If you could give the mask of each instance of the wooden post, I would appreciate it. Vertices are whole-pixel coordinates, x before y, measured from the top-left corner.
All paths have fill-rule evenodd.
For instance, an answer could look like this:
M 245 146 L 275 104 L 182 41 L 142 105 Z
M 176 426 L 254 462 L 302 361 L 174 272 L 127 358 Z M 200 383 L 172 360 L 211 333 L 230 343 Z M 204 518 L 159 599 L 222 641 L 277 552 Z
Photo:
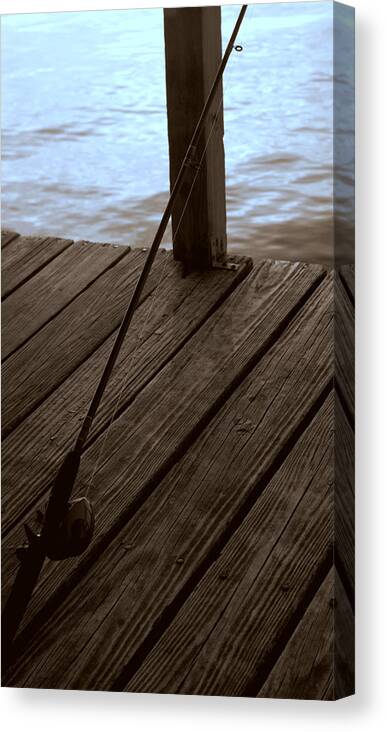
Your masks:
M 170 184 L 172 188 L 196 125 L 211 87 L 222 57 L 221 38 L 221 7 L 190 7 L 174 9 L 164 9 L 164 21 L 170 176 Z M 177 199 L 172 218 L 174 258 L 184 262 L 186 271 L 208 268 L 224 259 L 226 252 L 225 166 L 223 138 L 224 130 L 223 121 L 222 84 L 215 97 L 212 110 L 197 148 L 194 163 L 200 160 L 207 144 L 206 153 L 180 224 L 181 216 L 197 169 L 193 165 Z M 217 111 L 219 117 L 213 128 Z

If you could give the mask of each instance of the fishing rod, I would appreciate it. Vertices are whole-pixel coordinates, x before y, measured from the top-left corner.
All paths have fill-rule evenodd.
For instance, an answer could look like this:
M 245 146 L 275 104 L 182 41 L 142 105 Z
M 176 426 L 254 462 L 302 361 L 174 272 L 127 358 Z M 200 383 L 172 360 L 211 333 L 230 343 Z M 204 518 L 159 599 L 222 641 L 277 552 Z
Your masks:
M 52 486 L 40 534 L 35 532 L 25 523 L 26 544 L 16 550 L 20 564 L 11 590 L 2 613 L 2 663 L 5 668 L 10 661 L 13 642 L 30 600 L 46 558 L 57 561 L 82 554 L 90 544 L 94 529 L 94 516 L 92 506 L 86 497 L 70 500 L 80 464 L 81 455 L 93 422 L 150 272 L 175 204 L 176 200 L 190 168 L 193 164 L 196 146 L 202 132 L 229 58 L 233 49 L 241 50 L 241 46 L 233 46 L 248 6 L 243 4 L 239 15 L 183 160 L 159 225 L 104 369 L 73 448 L 65 457 Z

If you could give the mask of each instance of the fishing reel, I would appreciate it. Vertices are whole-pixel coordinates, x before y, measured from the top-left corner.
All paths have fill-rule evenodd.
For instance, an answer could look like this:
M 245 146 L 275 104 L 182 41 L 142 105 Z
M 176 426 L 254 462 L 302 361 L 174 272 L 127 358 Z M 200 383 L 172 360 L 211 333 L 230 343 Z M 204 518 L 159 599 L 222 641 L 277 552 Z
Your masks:
M 30 551 L 42 551 L 49 559 L 57 561 L 81 555 L 90 545 L 93 535 L 95 524 L 94 513 L 92 505 L 86 497 L 81 497 L 68 502 L 63 517 L 55 526 L 37 533 L 26 523 L 24 526 L 27 542 L 17 548 L 16 553 L 20 561 L 23 563 Z M 38 517 L 39 523 L 44 523 L 44 514 L 38 510 Z
M 91 502 L 85 497 L 81 497 L 70 501 L 67 505 L 67 509 L 62 520 L 56 528 L 55 532 L 50 533 L 46 546 L 46 554 L 49 559 L 56 561 L 81 555 L 87 549 L 91 542 L 95 524 L 94 513 Z

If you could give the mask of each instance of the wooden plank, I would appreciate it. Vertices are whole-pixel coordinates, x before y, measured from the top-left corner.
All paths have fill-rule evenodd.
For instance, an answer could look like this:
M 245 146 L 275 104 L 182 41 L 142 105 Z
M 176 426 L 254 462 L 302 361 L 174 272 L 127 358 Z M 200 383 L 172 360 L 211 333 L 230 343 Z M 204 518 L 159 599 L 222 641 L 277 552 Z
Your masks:
M 12 293 L 5 301 L 2 308 L 2 359 L 7 357 L 57 314 L 109 267 L 126 253 L 122 247 L 84 242 L 76 242 L 62 252 Z
M 164 8 L 165 55 L 170 173 L 170 188 L 172 189 L 222 59 L 221 38 L 221 7 L 216 7 Z M 218 250 L 218 258 L 226 253 L 225 166 L 223 136 L 224 132 L 222 98 L 222 85 L 221 83 L 212 105 L 212 113 L 197 146 L 195 161 L 200 161 L 206 149 L 198 176 L 195 166 L 191 168 L 190 174 L 177 197 L 172 220 L 174 256 L 185 263 L 187 270 L 210 267 L 214 257 L 212 246 Z M 196 175 L 196 179 L 189 200 L 189 206 L 185 209 L 186 200 Z M 213 118 L 218 113 L 217 122 L 213 128 Z
M 342 265 L 338 270 L 341 278 L 350 296 L 352 303 L 355 303 L 355 266 L 352 264 L 348 264 L 346 265 Z
M 355 326 L 353 305 L 350 301 L 341 281 L 337 274 L 335 277 L 334 296 L 335 312 L 335 370 L 337 386 L 352 424 L 354 423 L 355 407 Z
M 156 381 L 147 400 L 139 403 L 139 413 L 134 405 L 111 431 L 112 444 L 105 447 L 113 454 L 114 433 L 118 444 L 122 444 L 121 429 L 131 437 L 133 445 L 128 454 L 132 453 L 136 478 L 134 495 L 169 459 L 212 412 L 214 405 L 231 391 L 235 381 L 257 361 L 281 325 L 323 275 L 323 268 L 290 263 L 267 262 L 253 272 L 222 305 L 168 369 L 160 373 L 161 383 Z M 3 536 L 23 509 L 25 516 L 32 499 L 38 500 L 47 489 L 63 456 L 70 444 L 88 401 L 84 397 L 84 383 L 96 379 L 92 371 L 93 357 L 79 374 L 79 370 L 56 391 L 58 399 L 53 396 L 39 410 L 36 420 L 28 419 L 25 432 L 21 427 L 3 443 Z M 138 392 L 137 383 L 145 363 L 153 364 L 148 378 L 159 371 L 158 353 L 154 345 L 159 338 L 157 325 L 153 335 L 139 350 L 138 363 L 134 362 L 133 379 L 125 385 L 127 405 Z M 150 450 L 154 439 L 155 460 L 150 462 L 141 458 L 141 443 L 146 451 Z M 118 394 L 122 386 L 122 373 L 109 395 Z M 171 320 L 171 328 L 165 331 L 166 340 L 174 337 L 175 322 Z M 128 341 L 128 351 L 124 353 L 123 368 L 127 370 L 127 357 L 134 341 Z M 134 434 L 137 422 L 144 427 L 141 440 Z M 14 571 L 14 558 L 6 550 L 3 554 Z M 170 423 L 167 437 L 169 444 L 163 440 L 165 421 Z M 97 431 L 99 417 L 112 399 L 106 399 L 97 418 Z M 165 348 L 165 360 L 171 356 L 170 346 Z M 97 374 L 105 361 L 97 360 Z M 89 483 L 91 473 L 85 471 L 85 482 Z M 97 444 L 90 460 L 94 461 L 98 450 Z M 195 293 L 200 301 L 204 290 Z M 106 411 L 104 419 L 111 417 L 111 411 Z M 19 541 L 14 535 L 10 544 Z M 166 342 L 161 338 L 161 350 Z M 172 414 L 167 413 L 172 404 Z M 193 311 L 189 301 L 188 308 Z
M 122 665 L 121 641 L 134 655 L 163 613 L 180 595 L 224 537 L 233 516 L 242 510 L 299 425 L 315 400 L 332 379 L 332 281 L 323 283 L 298 317 L 235 392 L 184 459 L 160 482 L 165 447 L 172 452 L 183 439 L 191 419 L 195 425 L 200 419 L 196 407 L 204 397 L 213 401 L 213 384 L 207 384 L 203 395 L 191 394 L 192 382 L 205 373 L 203 357 L 198 353 L 200 343 L 208 360 L 223 364 L 223 371 L 213 381 L 225 379 L 224 331 L 218 319 L 208 338 L 202 338 L 205 327 L 189 341 L 181 379 L 182 351 L 173 360 L 170 371 L 166 368 L 133 403 L 108 449 L 109 456 L 98 476 L 93 494 L 97 510 L 98 542 L 107 541 L 111 527 L 123 526 L 144 489 L 147 499 L 127 527 L 109 547 L 79 585 L 56 612 L 51 608 L 44 630 L 44 646 L 29 627 L 23 639 L 16 683 L 55 686 L 59 678 L 62 685 L 110 688 Z M 31 617 L 48 600 L 61 582 L 69 583 L 87 559 L 86 555 L 82 560 L 55 567 L 49 565 L 31 608 Z M 264 333 L 263 305 L 256 290 L 255 312 L 263 319 L 238 352 L 233 348 L 228 356 L 228 371 L 252 345 L 255 351 Z M 225 305 L 228 324 L 230 311 L 237 317 L 237 298 L 246 280 Z M 94 445 L 85 456 L 84 470 L 88 473 L 93 463 Z M 185 413 L 176 420 L 172 405 L 182 405 L 185 399 Z M 278 312 L 270 297 L 270 325 Z M 173 374 L 173 396 L 165 388 Z M 145 491 L 150 481 L 155 488 L 150 496 Z M 89 642 L 86 653 L 79 659 L 79 650 Z M 269 295 L 276 299 L 275 289 L 267 285 Z M 236 340 L 240 331 L 235 327 L 230 338 Z M 70 618 L 73 636 L 68 637 Z M 74 607 L 78 619 L 74 628 Z M 124 432 L 130 424 L 131 435 Z
M 247 274 L 251 266 L 250 260 L 240 258 L 237 272 L 215 270 L 209 273 L 195 274 L 182 278 L 179 267 L 168 254 L 156 290 L 140 307 L 122 347 L 121 353 L 94 422 L 90 436 L 91 440 L 109 424 L 119 401 L 118 417 L 125 405 L 131 402 L 151 379 L 155 376 Z M 3 507 L 2 522 L 3 536 L 32 503 L 36 502 L 47 489 L 53 479 L 66 452 L 70 449 L 79 428 L 80 420 L 92 397 L 115 338 L 115 332 L 78 368 L 66 380 L 51 396 L 16 428 L 3 443 Z
M 340 399 L 336 396 L 335 403 L 335 422 L 336 426 L 335 443 L 335 501 L 334 505 L 335 521 L 335 561 L 345 582 L 346 588 L 351 602 L 354 603 L 355 573 L 355 501 L 354 484 L 355 462 L 355 440 L 353 431 L 342 408 Z
M 334 632 L 334 569 L 331 569 L 306 611 L 299 624 L 259 692 L 257 696 L 261 698 L 302 699 L 323 699 L 333 674 Z
M 5 247 L 2 256 L 2 300 L 6 297 L 15 289 L 36 273 L 65 249 L 72 244 L 72 240 L 47 237 L 19 236 Z
M 308 441 L 296 446 L 237 531 L 222 551 L 216 562 L 212 565 L 138 671 L 125 686 L 126 691 L 143 691 L 226 696 L 255 696 L 273 665 L 287 643 L 332 561 L 331 544 L 333 529 L 333 451 L 333 412 L 331 399 L 321 419 L 315 418 L 311 440 L 309 431 L 305 437 Z M 289 501 L 291 507 L 289 511 L 284 508 Z
M 325 701 L 335 701 L 334 696 L 334 681 L 332 673 L 323 694 L 322 700 Z
M 109 269 L 46 325 L 5 362 L 3 366 L 3 434 L 7 435 L 51 393 L 117 328 L 122 318 L 144 262 L 145 253 L 139 250 L 126 252 L 113 268 Z M 155 288 L 159 276 L 160 259 L 149 277 L 142 300 Z
M 19 236 L 19 235 L 16 231 L 6 229 L 2 229 L 1 232 L 1 247 L 4 247 Z
M 339 572 L 335 572 L 334 596 L 335 594 L 334 627 L 334 684 L 333 699 L 339 699 L 355 694 L 355 622 L 354 613 L 340 578 Z
M 333 567 L 304 615 L 290 640 L 258 694 L 260 698 L 316 699 L 335 700 L 354 693 L 354 615 L 338 573 Z

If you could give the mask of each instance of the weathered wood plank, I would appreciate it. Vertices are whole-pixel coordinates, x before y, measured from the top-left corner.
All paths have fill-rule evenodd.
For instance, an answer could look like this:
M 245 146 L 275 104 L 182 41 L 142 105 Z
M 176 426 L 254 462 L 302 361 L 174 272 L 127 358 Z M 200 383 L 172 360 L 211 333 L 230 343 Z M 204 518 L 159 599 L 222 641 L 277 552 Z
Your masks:
M 331 569 L 328 575 L 322 584 L 271 672 L 256 696 L 262 698 L 305 699 L 315 700 L 324 698 L 326 690 L 334 673 L 334 608 L 334 569 Z
M 119 516 L 122 507 L 128 509 L 132 501 L 174 455 L 211 416 L 216 402 L 226 398 L 241 375 L 253 366 L 270 342 L 277 330 L 322 275 L 322 268 L 289 263 L 268 262 L 251 274 L 224 303 L 159 377 L 141 400 L 137 400 L 111 429 L 104 451 L 112 457 L 123 444 L 122 435 L 126 435 L 133 445 L 124 449 L 125 459 L 120 461 L 124 473 L 116 478 L 125 484 L 129 477 L 132 487 L 132 495 L 122 495 L 123 505 L 115 504 Z M 68 448 L 68 441 L 76 426 L 73 421 L 68 434 L 65 425 L 72 420 L 65 390 L 70 382 L 74 395 L 79 384 L 78 371 L 75 382 L 69 380 L 58 390 L 59 402 L 54 401 L 47 411 L 47 428 L 42 437 L 41 432 L 45 421 L 43 404 L 39 422 L 28 422 L 28 433 L 19 429 L 5 441 L 3 473 L 3 536 L 18 514 L 33 498 L 38 499 L 48 488 L 63 452 Z M 84 469 L 79 477 L 79 485 L 88 484 L 102 443 L 97 443 L 91 452 L 90 461 L 83 460 Z M 15 556 L 4 548 L 3 586 L 15 568 Z M 53 415 L 58 412 L 61 397 L 65 406 L 59 422 L 55 422 Z M 146 358 L 146 351 L 140 354 L 138 371 L 134 373 L 134 383 Z M 10 537 L 11 546 L 20 541 L 17 530 Z M 54 424 L 58 427 L 57 431 L 48 432 Z M 74 416 L 79 425 L 79 410 Z M 133 386 L 128 383 L 128 397 Z M 87 406 L 86 402 L 81 405 L 81 411 Z M 52 468 L 50 460 L 57 460 Z M 147 458 L 149 450 L 153 460 Z M 89 364 L 85 369 L 91 373 Z M 64 432 L 63 443 L 60 436 Z
M 72 240 L 46 237 L 19 236 L 5 247 L 2 253 L 2 297 L 3 299 L 24 282 L 39 271 L 44 266 L 73 243 Z
M 340 578 L 339 572 L 335 572 L 334 594 L 335 598 L 334 607 L 334 679 L 333 699 L 338 699 L 355 694 L 355 622 L 354 613 Z
M 55 686 L 60 677 L 60 685 L 110 688 L 122 665 L 122 642 L 125 648 L 125 660 L 136 653 L 154 625 L 196 575 L 209 555 L 223 539 L 231 519 L 244 507 L 271 466 L 314 402 L 332 379 L 332 283 L 330 279 L 319 287 L 302 312 L 241 385 L 187 455 L 158 486 L 123 532 L 110 546 L 77 588 L 51 617 L 34 639 L 30 629 L 24 638 L 16 683 Z M 223 371 L 215 377 L 224 383 L 225 369 L 224 330 L 212 324 L 219 311 L 208 322 L 210 338 L 203 338 L 204 325 L 199 334 L 199 342 L 191 339 L 183 364 L 181 351 L 167 370 L 141 393 L 127 413 L 125 424 L 132 426 L 129 437 L 122 428 L 109 448 L 110 458 L 106 460 L 96 482 L 94 493 L 97 509 L 98 541 L 108 538 L 109 529 L 120 521 L 118 510 L 128 519 L 127 507 L 134 503 L 149 480 L 155 482 L 166 448 L 175 449 L 189 426 L 201 420 L 195 406 L 204 396 L 188 400 L 192 382 L 205 373 L 203 356 L 197 353 L 201 342 L 206 359 L 223 365 Z M 59 582 L 69 581 L 77 563 L 71 562 L 53 569 L 49 566 L 31 609 L 32 614 L 49 599 Z M 256 350 L 264 332 L 264 317 L 238 353 L 233 345 L 227 368 L 234 370 L 236 358 L 246 357 L 248 345 Z M 172 404 L 180 405 L 185 400 L 186 413 L 175 421 Z M 269 287 L 271 328 L 273 314 L 278 315 L 277 307 L 271 302 L 275 288 Z M 237 298 L 243 283 L 231 298 L 233 306 L 225 312 L 237 314 Z M 164 391 L 173 373 L 173 395 Z M 205 389 L 206 399 L 213 400 L 213 384 Z M 322 442 L 319 429 L 318 438 L 313 440 L 315 451 Z M 79 650 L 88 642 L 87 652 L 79 659 Z M 70 623 L 76 605 L 77 627 Z M 163 403 L 153 407 L 155 393 Z M 93 465 L 92 448 L 85 457 Z M 260 301 L 253 309 L 263 315 Z M 213 332 L 218 333 L 217 344 L 213 343 Z M 292 495 L 281 491 L 283 500 Z M 238 332 L 236 327 L 232 332 L 233 339 Z
M 165 59 L 170 172 L 170 188 L 172 189 L 214 80 L 222 58 L 221 41 L 221 7 L 216 7 L 164 8 Z M 224 132 L 222 100 L 222 85 L 221 83 L 212 105 L 212 113 L 198 143 L 195 158 L 198 163 L 205 152 L 198 176 L 195 166 L 191 167 L 190 177 L 186 181 L 177 197 L 172 219 L 174 256 L 185 263 L 188 270 L 194 268 L 206 269 L 216 258 L 216 251 L 226 253 L 225 167 L 223 136 Z M 190 191 L 189 205 L 186 209 L 186 199 Z M 217 120 L 215 126 L 213 120 L 217 113 Z M 190 188 L 197 175 L 193 189 Z
M 16 231 L 6 229 L 2 229 L 1 232 L 1 247 L 4 247 L 19 236 L 19 235 Z
M 335 701 L 334 696 L 334 682 L 333 675 L 332 673 L 323 693 L 322 700 L 325 701 Z
M 335 700 L 354 693 L 354 616 L 339 575 L 334 566 L 325 580 L 258 694 L 260 698 L 318 699 Z
M 126 690 L 169 692 L 229 695 L 255 695 L 270 668 L 285 644 L 304 602 L 308 605 L 308 592 L 326 558 L 332 534 L 332 490 L 329 484 L 332 480 L 333 420 L 333 405 L 331 395 L 237 530 L 226 545 L 138 671 L 126 685 Z
M 84 242 L 76 242 L 62 252 L 23 284 L 11 293 L 2 305 L 2 358 L 4 359 L 28 339 L 67 305 L 109 267 L 126 253 L 122 247 Z
M 301 498 L 297 493 L 299 471 L 294 481 L 292 454 L 283 468 L 290 468 L 283 479 L 282 471 L 271 483 L 279 487 L 278 495 L 281 502 L 295 489 L 299 503 L 293 512 L 277 518 L 277 511 L 282 509 L 275 495 L 274 504 L 277 509 L 272 519 L 272 507 L 256 504 L 239 530 L 228 543 L 216 563 L 212 566 L 138 672 L 124 689 L 131 691 L 163 691 L 205 695 L 254 696 L 292 633 L 332 560 L 331 543 L 333 528 L 332 493 L 332 421 L 330 408 L 330 419 L 319 426 L 318 438 L 314 432 L 313 441 L 320 439 L 325 447 L 312 471 L 306 468 L 301 477 Z M 308 451 L 303 448 L 298 454 L 296 462 L 306 463 Z M 264 503 L 269 494 L 266 490 L 261 497 Z M 261 533 L 264 537 L 264 547 L 261 547 Z M 273 527 L 273 542 L 269 535 Z M 269 552 L 264 548 L 269 541 Z
M 345 284 L 346 288 L 350 295 L 353 303 L 355 302 L 355 266 L 352 264 L 346 264 L 348 265 L 343 265 L 338 269 L 340 276 Z
M 337 385 L 352 423 L 354 422 L 355 408 L 355 332 L 354 309 L 339 277 L 336 273 L 334 291 L 335 313 L 335 372 Z
M 5 362 L 3 366 L 3 434 L 7 435 L 75 370 L 118 326 L 122 318 L 144 262 L 145 253 L 139 250 L 127 251 L 114 267 L 109 269 L 46 325 Z M 160 260 L 157 261 L 150 276 L 142 299 L 148 295 L 155 287 L 159 277 Z M 169 255 L 160 253 L 161 259 Z
M 335 424 L 336 428 L 335 437 L 335 501 L 334 505 L 335 523 L 334 535 L 335 549 L 335 561 L 345 581 L 345 585 L 352 603 L 354 599 L 355 575 L 355 501 L 354 484 L 355 462 L 355 440 L 353 431 L 341 406 L 340 398 L 337 396 L 335 400 Z
M 108 425 L 119 403 L 118 414 L 163 367 L 246 275 L 251 267 L 251 261 L 240 258 L 237 273 L 217 270 L 210 273 L 194 274 L 181 278 L 181 267 L 168 255 L 155 291 L 139 308 L 126 339 L 99 409 L 90 436 L 90 440 Z M 61 461 L 75 438 L 82 416 L 92 397 L 115 338 L 115 332 L 39 407 L 16 428 L 3 443 L 3 525 L 3 536 L 17 520 L 21 513 L 26 513 L 31 502 L 36 502 L 55 476 Z

